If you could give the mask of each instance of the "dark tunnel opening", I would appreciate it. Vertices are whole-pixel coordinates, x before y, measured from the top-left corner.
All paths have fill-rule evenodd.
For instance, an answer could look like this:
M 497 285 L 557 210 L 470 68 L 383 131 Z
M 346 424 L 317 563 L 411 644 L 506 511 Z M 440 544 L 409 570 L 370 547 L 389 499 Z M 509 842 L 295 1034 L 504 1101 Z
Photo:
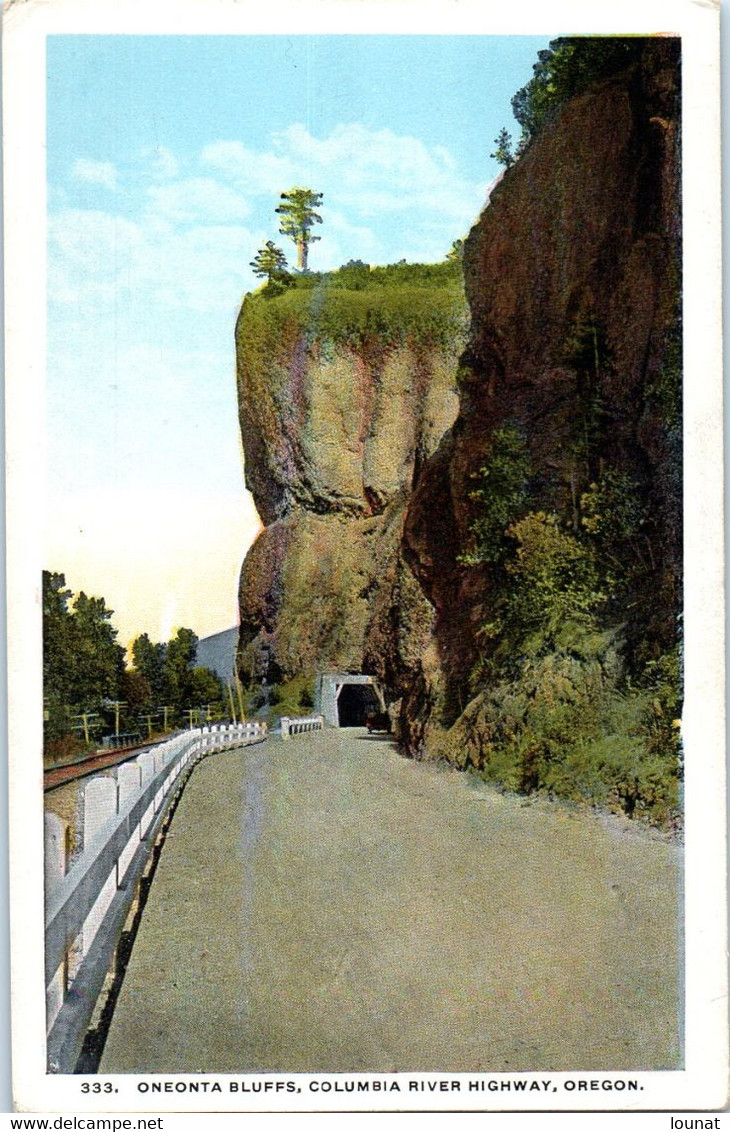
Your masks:
M 338 699 L 338 721 L 340 727 L 349 727 L 364 726 L 368 714 L 372 712 L 379 712 L 381 708 L 375 692 L 371 685 L 350 685 L 344 684 L 341 689 Z

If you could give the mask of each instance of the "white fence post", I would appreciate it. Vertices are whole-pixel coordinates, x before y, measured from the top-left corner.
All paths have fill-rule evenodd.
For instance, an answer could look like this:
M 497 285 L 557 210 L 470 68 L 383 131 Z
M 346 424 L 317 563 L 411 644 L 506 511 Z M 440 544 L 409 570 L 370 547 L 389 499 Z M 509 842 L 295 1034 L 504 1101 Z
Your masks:
M 117 774 L 118 794 L 118 807 L 120 812 L 129 800 L 140 792 L 142 784 L 142 777 L 141 768 L 137 762 L 129 762 L 119 766 Z M 117 881 L 118 887 L 122 885 L 126 871 L 135 853 L 141 837 L 141 825 L 137 824 L 131 833 L 129 842 L 120 856 L 117 868 Z
M 321 715 L 306 717 L 281 717 L 280 721 L 282 738 L 284 740 L 295 734 L 305 733 L 316 730 L 322 729 L 324 725 L 324 717 Z M 266 723 L 256 726 L 265 739 L 266 736 Z
M 84 792 L 84 853 L 90 847 L 96 834 L 117 812 L 117 784 L 115 779 L 110 777 L 100 777 L 90 780 Z M 86 955 L 115 893 L 117 885 L 116 869 L 114 869 L 102 887 L 96 902 L 84 923 L 82 934 L 82 954 Z
M 153 778 L 155 764 L 154 755 L 150 750 L 139 755 L 135 761 L 140 769 L 141 781 L 142 787 Z M 147 833 L 154 816 L 154 802 L 151 802 L 142 818 L 140 825 L 140 833 L 141 837 L 145 837 Z
M 68 826 L 60 817 L 53 813 L 47 811 L 44 816 L 44 875 L 46 898 L 52 889 L 65 875 L 68 855 Z M 67 978 L 66 959 L 59 966 L 46 989 L 46 1011 L 47 1033 L 49 1032 L 59 1012 L 65 995 Z
M 153 752 L 154 768 L 153 775 L 157 776 L 167 763 L 168 756 L 172 756 L 173 752 L 163 748 L 159 748 Z M 154 806 L 154 812 L 157 813 L 163 800 L 165 792 L 165 783 L 160 785 L 155 795 Z

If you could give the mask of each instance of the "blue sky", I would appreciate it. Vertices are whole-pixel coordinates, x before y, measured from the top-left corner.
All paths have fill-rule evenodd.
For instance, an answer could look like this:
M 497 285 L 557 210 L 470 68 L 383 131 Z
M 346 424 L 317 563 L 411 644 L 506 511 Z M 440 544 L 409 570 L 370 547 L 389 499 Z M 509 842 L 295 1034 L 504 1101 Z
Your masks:
M 47 384 L 48 478 L 47 567 L 65 571 L 70 586 L 102 593 L 115 608 L 123 639 L 146 629 L 159 640 L 182 623 L 204 635 L 234 623 L 236 579 L 244 551 L 256 531 L 256 517 L 243 485 L 235 396 L 233 330 L 242 295 L 258 285 L 248 265 L 263 241 L 274 238 L 293 262 L 294 249 L 279 232 L 275 210 L 281 191 L 302 184 L 323 193 L 321 239 L 309 252 L 312 269 L 331 269 L 354 257 L 374 263 L 439 260 L 476 219 L 498 167 L 489 156 L 503 124 L 517 134 L 509 99 L 531 76 L 536 54 L 548 41 L 532 37 L 355 36 L 288 37 L 50 36 L 47 45 L 48 291 L 48 363 Z

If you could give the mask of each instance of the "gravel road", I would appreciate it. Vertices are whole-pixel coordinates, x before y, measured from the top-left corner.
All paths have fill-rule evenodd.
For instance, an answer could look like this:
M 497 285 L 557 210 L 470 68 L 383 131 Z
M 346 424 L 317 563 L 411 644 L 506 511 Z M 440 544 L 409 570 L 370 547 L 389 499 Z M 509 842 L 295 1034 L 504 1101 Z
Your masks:
M 100 1068 L 102 1072 L 403 1071 L 630 1070 L 679 1067 L 681 849 L 619 820 L 499 794 L 453 771 L 403 759 L 391 742 L 351 729 L 316 733 L 210 757 L 192 775 L 173 820 L 120 995 Z

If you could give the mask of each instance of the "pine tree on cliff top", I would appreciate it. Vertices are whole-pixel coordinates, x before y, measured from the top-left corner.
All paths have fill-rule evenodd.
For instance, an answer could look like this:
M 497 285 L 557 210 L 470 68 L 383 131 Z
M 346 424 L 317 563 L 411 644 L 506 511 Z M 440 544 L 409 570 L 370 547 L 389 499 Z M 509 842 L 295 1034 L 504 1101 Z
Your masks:
M 259 249 L 254 259 L 249 263 L 255 275 L 262 277 L 266 276 L 269 282 L 281 278 L 287 274 L 287 260 L 282 250 L 269 240 Z
M 322 223 L 322 219 L 315 210 L 321 206 L 323 195 L 306 188 L 295 187 L 281 194 L 282 203 L 275 211 L 282 217 L 279 231 L 293 240 L 297 249 L 297 265 L 299 270 L 305 273 L 308 269 L 308 246 L 321 238 L 311 234 L 313 224 Z

